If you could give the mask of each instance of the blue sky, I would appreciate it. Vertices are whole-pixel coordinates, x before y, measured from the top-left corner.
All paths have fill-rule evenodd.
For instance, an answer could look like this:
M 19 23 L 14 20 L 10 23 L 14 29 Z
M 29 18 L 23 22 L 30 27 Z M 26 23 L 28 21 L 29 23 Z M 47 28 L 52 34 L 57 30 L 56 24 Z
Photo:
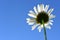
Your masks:
M 44 5 L 49 4 L 51 8 L 54 8 L 54 11 L 52 12 L 55 16 L 56 14 L 56 18 L 54 19 L 53 26 L 50 27 L 52 27 L 51 30 L 47 29 L 47 34 L 48 40 L 60 40 L 60 8 L 59 3 L 60 5 L 60 0 L 0 0 L 0 40 L 44 40 L 44 37 L 43 30 L 40 32 L 39 33 L 37 29 L 33 31 L 31 31 L 31 26 L 29 26 L 26 22 L 26 18 L 28 17 L 27 13 L 28 15 L 29 10 L 33 10 L 33 7 L 36 6 L 38 5 L 36 4 L 42 4 L 43 2 Z

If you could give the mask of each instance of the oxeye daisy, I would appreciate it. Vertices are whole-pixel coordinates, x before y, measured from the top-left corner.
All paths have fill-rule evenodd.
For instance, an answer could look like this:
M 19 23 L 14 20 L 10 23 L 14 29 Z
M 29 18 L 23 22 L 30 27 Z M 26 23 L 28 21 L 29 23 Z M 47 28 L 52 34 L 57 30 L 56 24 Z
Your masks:
M 30 10 L 28 16 L 29 16 L 31 17 L 26 19 L 28 24 L 31 25 L 32 25 L 32 29 L 33 31 L 36 27 L 40 33 L 43 28 L 44 30 L 44 34 L 45 40 L 47 40 L 46 32 L 46 28 L 51 29 L 51 26 L 49 26 L 54 24 L 52 24 L 53 20 L 51 19 L 55 18 L 55 17 L 52 13 L 54 9 L 52 8 L 48 10 L 49 6 L 50 5 L 46 5 L 44 8 L 44 4 L 40 4 L 40 6 L 38 3 L 37 8 L 35 5 L 33 9 L 35 10 L 34 11 Z
M 53 21 L 52 19 L 56 17 L 53 14 L 51 14 L 54 9 L 52 8 L 48 10 L 49 7 L 49 5 L 47 5 L 44 7 L 44 4 L 40 4 L 40 5 L 38 4 L 37 7 L 35 5 L 33 9 L 34 9 L 34 11 L 30 10 L 28 16 L 30 16 L 31 17 L 26 19 L 27 20 L 27 22 L 29 25 L 32 25 L 32 30 L 34 30 L 37 27 L 38 30 L 39 30 L 40 33 L 42 28 L 43 28 L 43 22 L 44 22 L 44 26 L 45 28 L 51 29 L 50 25 L 54 25 L 52 23 Z M 44 21 L 42 22 L 42 21 Z

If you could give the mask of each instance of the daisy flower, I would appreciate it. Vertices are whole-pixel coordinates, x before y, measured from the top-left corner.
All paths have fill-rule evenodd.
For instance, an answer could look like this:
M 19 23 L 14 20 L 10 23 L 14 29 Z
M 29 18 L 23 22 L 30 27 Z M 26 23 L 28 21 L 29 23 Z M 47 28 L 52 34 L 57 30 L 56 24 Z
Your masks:
M 52 24 L 53 20 L 52 19 L 56 17 L 52 14 L 50 13 L 52 13 L 54 9 L 52 8 L 48 10 L 49 6 L 50 5 L 46 5 L 44 8 L 44 4 L 40 4 L 40 6 L 38 3 L 37 8 L 35 5 L 33 9 L 35 10 L 31 11 L 33 10 L 30 10 L 28 15 L 29 16 L 31 17 L 26 19 L 28 24 L 31 25 L 32 25 L 32 29 L 33 31 L 36 27 L 40 33 L 43 28 L 43 24 L 44 22 L 44 27 L 50 29 L 51 29 L 51 26 L 49 26 L 54 24 Z

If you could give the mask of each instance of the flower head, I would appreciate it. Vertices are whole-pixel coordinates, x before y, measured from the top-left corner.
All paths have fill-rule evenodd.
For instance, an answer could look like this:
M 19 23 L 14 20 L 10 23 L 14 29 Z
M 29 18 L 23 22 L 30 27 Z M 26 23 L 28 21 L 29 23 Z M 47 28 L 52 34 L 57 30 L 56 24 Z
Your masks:
M 29 16 L 31 17 L 26 19 L 28 24 L 31 25 L 32 25 L 32 30 L 34 30 L 37 26 L 37 28 L 39 31 L 40 33 L 41 31 L 41 29 L 43 28 L 43 24 L 42 21 L 43 19 L 45 28 L 51 29 L 50 25 L 54 25 L 52 24 L 53 20 L 52 19 L 56 17 L 52 14 L 51 14 L 54 9 L 52 8 L 48 10 L 49 6 L 50 5 L 46 5 L 44 8 L 44 4 L 40 4 L 40 6 L 38 3 L 37 8 L 35 5 L 33 9 L 35 10 L 34 11 L 30 10 L 28 16 Z

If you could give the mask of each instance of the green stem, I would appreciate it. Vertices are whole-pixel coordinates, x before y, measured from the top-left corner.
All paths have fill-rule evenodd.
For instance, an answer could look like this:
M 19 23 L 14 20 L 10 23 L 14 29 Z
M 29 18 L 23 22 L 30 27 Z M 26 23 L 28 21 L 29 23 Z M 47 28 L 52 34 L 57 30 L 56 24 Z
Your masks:
M 44 25 L 44 21 L 42 19 L 42 22 L 44 30 L 44 39 L 47 40 L 46 29 Z

